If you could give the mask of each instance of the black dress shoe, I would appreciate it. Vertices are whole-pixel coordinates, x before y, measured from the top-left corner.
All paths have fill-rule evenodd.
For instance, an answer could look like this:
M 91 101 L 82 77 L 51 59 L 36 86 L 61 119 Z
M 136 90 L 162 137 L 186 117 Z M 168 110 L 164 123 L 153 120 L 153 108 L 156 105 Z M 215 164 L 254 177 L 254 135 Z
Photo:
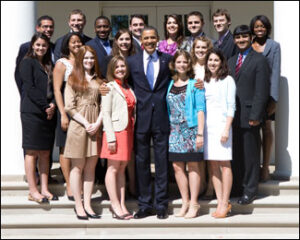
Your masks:
M 168 214 L 167 210 L 157 210 L 157 218 L 160 219 L 167 219 L 168 218 Z
M 256 197 L 255 195 L 251 196 L 249 196 L 245 194 L 237 201 L 238 204 L 243 205 L 249 204 L 253 202 L 253 201 Z
M 89 218 L 98 219 L 102 218 L 101 217 L 100 215 L 94 214 L 89 214 L 84 208 L 84 210 L 86 214 Z
M 78 215 L 76 210 L 74 207 L 74 211 L 76 215 L 79 220 L 88 220 L 88 216 L 82 216 Z
M 137 213 L 135 213 L 134 218 L 136 219 L 140 219 L 150 216 L 154 216 L 155 214 L 153 210 L 149 209 L 139 209 Z
M 74 196 L 67 196 L 70 201 L 75 201 Z

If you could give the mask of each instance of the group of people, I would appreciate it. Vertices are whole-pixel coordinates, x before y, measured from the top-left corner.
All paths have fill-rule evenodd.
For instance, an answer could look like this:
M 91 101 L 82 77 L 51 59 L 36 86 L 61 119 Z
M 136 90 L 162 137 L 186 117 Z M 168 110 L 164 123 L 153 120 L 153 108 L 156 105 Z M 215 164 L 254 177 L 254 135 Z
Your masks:
M 219 9 L 212 15 L 212 22 L 220 38 L 216 41 L 206 36 L 202 29 L 204 24 L 203 15 L 196 10 L 187 15 L 187 28 L 192 36 L 184 37 L 182 19 L 176 14 L 168 15 L 164 23 L 165 40 L 160 41 L 156 27 L 146 26 L 143 15 L 131 15 L 129 29 L 119 29 L 112 42 L 110 38 L 111 26 L 109 18 L 102 16 L 97 17 L 94 24 L 96 36 L 93 40 L 82 33 L 87 19 L 81 10 L 76 9 L 71 12 L 68 21 L 70 32 L 58 39 L 54 45 L 50 41 L 54 28 L 54 20 L 46 15 L 37 19 L 36 32 L 30 42 L 21 45 L 16 65 L 15 78 L 21 97 L 21 116 L 26 175 L 29 187 L 28 199 L 40 203 L 46 203 L 59 198 L 48 190 L 48 184 L 51 154 L 56 136 L 56 144 L 60 149 L 60 165 L 66 184 L 67 199 L 75 201 L 74 211 L 78 219 L 101 218 L 91 207 L 91 200 L 95 178 L 104 180 L 111 204 L 110 209 L 114 218 L 123 220 L 138 219 L 156 215 L 158 219 L 168 218 L 168 204 L 169 162 L 171 162 L 183 205 L 175 217 L 194 218 L 199 215 L 199 195 L 212 196 L 214 191 L 218 202 L 216 211 L 211 214 L 215 218 L 225 218 L 231 210 L 230 196 L 239 196 L 237 204 L 249 204 L 256 198 L 259 180 L 266 181 L 269 177 L 269 167 L 272 138 L 271 122 L 274 118 L 278 93 L 280 70 L 280 44 L 270 39 L 271 25 L 267 16 L 259 15 L 251 20 L 250 25 L 238 25 L 232 33 L 229 29 L 231 22 L 230 14 L 224 9 Z M 139 209 L 134 215 L 127 209 L 125 199 L 127 170 L 129 191 L 137 196 Z M 153 199 L 150 150 L 153 142 L 155 171 Z M 260 170 L 261 126 L 263 130 L 263 166 Z M 39 177 L 41 186 L 40 192 L 37 186 Z M 103 165 L 103 159 L 107 159 L 107 166 Z

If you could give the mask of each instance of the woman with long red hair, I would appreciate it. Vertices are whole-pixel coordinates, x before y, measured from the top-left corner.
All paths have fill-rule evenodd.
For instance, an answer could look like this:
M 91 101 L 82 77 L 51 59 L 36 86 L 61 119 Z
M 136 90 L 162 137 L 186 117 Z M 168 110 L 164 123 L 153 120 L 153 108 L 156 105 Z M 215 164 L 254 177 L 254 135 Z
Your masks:
M 75 201 L 75 206 L 74 210 L 78 219 L 85 220 L 89 218 L 101 218 L 95 213 L 91 207 L 91 199 L 95 175 L 95 169 L 98 157 L 97 140 L 98 130 L 102 120 L 99 103 L 99 88 L 102 82 L 99 76 L 101 76 L 98 66 L 96 53 L 93 48 L 86 46 L 82 46 L 78 53 L 73 70 L 66 85 L 65 92 L 65 111 L 70 115 L 71 119 L 68 129 L 66 142 L 65 146 L 64 157 L 71 159 L 70 185 Z M 81 187 L 83 184 L 83 204 L 81 198 Z

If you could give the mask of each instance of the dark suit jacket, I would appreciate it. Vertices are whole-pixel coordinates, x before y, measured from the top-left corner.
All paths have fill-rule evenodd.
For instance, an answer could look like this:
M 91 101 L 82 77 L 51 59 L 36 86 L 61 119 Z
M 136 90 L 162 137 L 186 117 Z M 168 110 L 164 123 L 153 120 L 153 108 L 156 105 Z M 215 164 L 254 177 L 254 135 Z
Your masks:
M 137 39 L 136 41 L 133 37 L 133 45 L 135 49 L 135 52 L 138 53 L 143 51 L 141 47 L 137 41 Z
M 59 59 L 61 58 L 61 50 L 62 44 L 64 37 L 68 36 L 67 35 L 67 34 L 57 39 L 55 43 L 54 56 L 55 62 Z M 90 40 L 91 40 L 91 38 L 83 34 L 83 44 L 84 44 Z
M 215 41 L 214 44 L 214 48 L 216 49 L 220 49 L 226 58 L 227 60 L 239 52 L 237 46 L 235 45 L 233 36 L 231 32 L 229 30 L 229 32 L 225 37 L 223 40 L 223 41 L 219 47 L 218 42 L 219 41 Z
M 152 91 L 150 87 L 148 81 L 144 72 L 143 57 L 143 52 L 141 52 L 127 58 L 130 71 L 130 75 L 129 82 L 132 86 L 137 99 L 137 111 L 136 128 L 136 132 L 141 133 L 146 133 L 150 131 L 152 122 L 163 132 L 169 132 L 169 121 L 166 102 L 166 96 L 168 87 L 171 77 L 168 65 L 170 60 L 171 60 L 172 56 L 164 53 L 158 52 L 160 68 L 153 90 Z
M 269 69 L 267 61 L 265 57 L 251 49 L 244 61 L 236 77 L 235 74 L 235 69 L 237 61 L 238 55 L 237 54 L 229 59 L 228 63 L 230 71 L 230 75 L 235 79 L 236 85 L 236 111 L 234 121 L 234 125 L 244 128 L 250 128 L 249 120 L 257 120 L 262 122 L 266 112 L 266 106 L 269 96 L 270 83 L 269 80 Z
M 49 107 L 49 103 L 52 102 L 54 103 L 53 84 L 48 82 L 48 75 L 40 64 L 37 59 L 29 58 L 24 58 L 20 64 L 20 76 L 23 83 L 23 93 L 24 95 L 21 101 L 21 112 L 37 113 L 46 115 L 45 109 Z M 47 94 L 50 96 L 47 98 Z
M 25 56 L 28 51 L 28 50 L 30 47 L 30 41 L 25 43 L 24 43 L 20 46 L 17 58 L 16 59 L 16 66 L 14 76 L 15 74 L 15 79 L 20 95 L 22 95 L 22 87 L 23 83 L 22 83 L 20 75 L 19 68 L 20 63 Z M 50 44 L 50 48 L 52 53 L 54 53 L 54 50 L 55 46 L 51 41 Z
M 95 37 L 95 38 L 87 42 L 86 45 L 88 45 L 92 47 L 96 52 L 97 53 L 98 63 L 102 77 L 106 77 L 107 61 L 105 58 L 107 55 L 107 53 L 103 46 L 100 42 L 100 40 L 98 36 Z M 112 40 L 110 40 L 110 45 L 112 48 Z

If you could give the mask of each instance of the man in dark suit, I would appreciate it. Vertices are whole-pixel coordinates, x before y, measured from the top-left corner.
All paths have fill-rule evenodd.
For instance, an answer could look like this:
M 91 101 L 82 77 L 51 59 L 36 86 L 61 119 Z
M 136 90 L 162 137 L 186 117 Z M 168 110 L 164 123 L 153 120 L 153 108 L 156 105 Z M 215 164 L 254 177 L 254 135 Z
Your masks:
M 86 17 L 84 13 L 79 9 L 76 9 L 70 12 L 68 24 L 70 28 L 70 32 L 78 32 L 80 33 L 83 40 L 83 44 L 84 44 L 90 40 L 91 40 L 91 38 L 83 34 L 83 30 L 86 23 Z M 61 49 L 63 40 L 66 35 L 63 36 L 57 39 L 57 40 L 55 43 L 55 48 L 54 53 L 55 63 L 61 56 Z
M 168 149 L 169 121 L 166 103 L 166 98 L 167 88 L 171 78 L 168 64 L 173 56 L 156 51 L 157 43 L 159 39 L 157 31 L 154 27 L 145 27 L 142 32 L 141 40 L 145 50 L 127 58 L 130 71 L 130 77 L 129 82 L 132 86 L 137 99 L 137 116 L 135 130 L 135 139 L 136 169 L 139 209 L 134 218 L 138 219 L 153 215 L 155 215 L 153 207 L 150 162 L 150 142 L 152 137 L 155 160 L 155 206 L 157 218 L 162 219 L 167 218 L 168 200 Z
M 238 53 L 238 49 L 234 42 L 233 36 L 229 28 L 231 24 L 231 19 L 230 15 L 226 9 L 217 9 L 217 11 L 213 14 L 212 18 L 214 27 L 215 29 L 218 33 L 219 37 L 218 41 L 214 41 L 214 48 L 219 49 L 220 49 L 226 58 L 227 59 L 228 59 Z
M 96 52 L 98 60 L 99 67 L 103 78 L 107 77 L 106 76 L 107 64 L 106 58 L 110 53 L 112 49 L 112 45 L 113 41 L 109 40 L 109 36 L 112 30 L 110 20 L 105 16 L 100 16 L 96 18 L 94 25 L 96 36 L 95 38 L 86 43 L 86 45 L 88 45 L 92 47 Z
M 145 23 L 144 16 L 139 14 L 135 14 L 131 16 L 130 20 L 130 24 L 129 29 L 131 32 L 133 36 L 133 44 L 135 48 L 137 54 L 138 51 L 139 52 L 143 51 L 142 47 L 141 46 L 141 33 L 145 26 Z
M 233 124 L 233 159 L 232 163 L 233 177 L 233 190 L 232 194 L 237 195 L 242 197 L 238 200 L 238 204 L 250 204 L 255 198 L 257 193 L 259 180 L 260 154 L 260 126 L 265 115 L 267 101 L 268 101 L 270 85 L 269 80 L 269 70 L 267 61 L 264 56 L 253 50 L 251 46 L 251 33 L 250 28 L 246 25 L 240 25 L 234 29 L 234 40 L 240 52 L 229 59 L 228 63 L 232 77 L 236 80 L 236 111 Z
M 49 39 L 50 40 L 53 34 L 54 30 L 54 22 L 53 18 L 47 15 L 43 15 L 37 19 L 36 30 L 36 32 L 42 33 L 46 35 Z M 21 61 L 27 53 L 31 43 L 30 41 L 29 41 L 22 44 L 19 49 L 18 55 L 16 59 L 16 66 L 14 76 L 15 74 L 15 80 L 20 94 L 22 97 L 22 86 L 23 84 L 20 76 L 19 69 L 19 65 Z M 51 56 L 53 63 L 54 61 L 54 54 L 53 56 L 54 50 L 54 44 L 50 42 Z

